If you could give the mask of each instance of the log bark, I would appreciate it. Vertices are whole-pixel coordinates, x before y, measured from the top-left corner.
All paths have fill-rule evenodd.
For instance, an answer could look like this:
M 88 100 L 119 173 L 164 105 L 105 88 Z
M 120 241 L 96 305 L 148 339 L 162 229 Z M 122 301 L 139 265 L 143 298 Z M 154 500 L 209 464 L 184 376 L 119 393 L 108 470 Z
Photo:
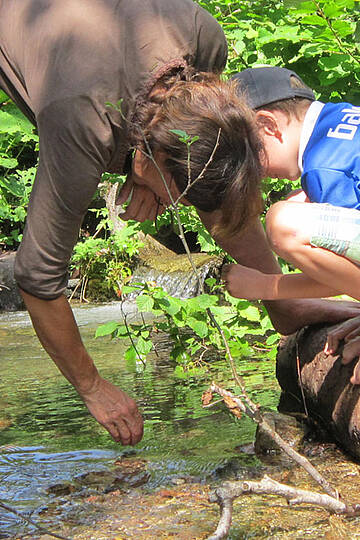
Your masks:
M 283 339 L 278 349 L 276 373 L 282 392 L 279 408 L 282 412 L 294 412 L 294 403 L 302 405 L 305 400 L 306 408 L 302 407 L 303 412 L 307 409 L 309 416 L 322 425 L 336 442 L 341 447 L 355 458 L 360 459 L 360 385 L 354 386 L 349 382 L 351 377 L 355 361 L 348 365 L 342 365 L 341 360 L 341 348 L 338 355 L 325 355 L 323 351 L 328 331 L 332 327 L 324 325 L 313 325 L 305 328 L 293 335 Z

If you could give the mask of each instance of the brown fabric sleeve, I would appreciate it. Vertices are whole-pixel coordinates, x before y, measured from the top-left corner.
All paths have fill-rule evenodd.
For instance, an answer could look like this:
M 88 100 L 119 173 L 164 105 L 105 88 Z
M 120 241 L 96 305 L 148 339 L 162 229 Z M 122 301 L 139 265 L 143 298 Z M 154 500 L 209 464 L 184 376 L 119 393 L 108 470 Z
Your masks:
M 38 118 L 38 124 L 40 139 L 40 152 L 38 169 L 30 200 L 27 220 L 23 239 L 17 254 L 15 269 L 15 276 L 19 286 L 27 292 L 37 297 L 50 300 L 56 298 L 63 293 L 66 286 L 68 264 L 74 244 L 77 240 L 80 226 L 84 215 L 94 194 L 101 175 L 105 171 L 111 155 L 113 142 L 111 128 L 104 109 L 97 109 L 96 104 L 87 96 L 53 103 L 41 112 Z
M 213 71 L 220 74 L 224 69 L 227 61 L 228 50 L 226 38 L 218 22 L 206 11 L 198 6 L 199 10 L 195 17 L 195 24 L 197 40 L 196 55 L 194 65 L 199 71 Z

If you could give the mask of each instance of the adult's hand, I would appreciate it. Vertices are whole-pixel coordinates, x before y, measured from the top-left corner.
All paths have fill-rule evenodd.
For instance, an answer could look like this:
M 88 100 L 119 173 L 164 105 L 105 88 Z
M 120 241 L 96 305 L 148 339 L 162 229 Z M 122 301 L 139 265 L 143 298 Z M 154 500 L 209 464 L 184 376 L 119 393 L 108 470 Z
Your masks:
M 67 300 L 64 296 L 51 300 L 43 300 L 21 291 L 38 337 L 43 346 L 62 373 L 77 391 L 96 420 L 108 430 L 114 440 L 126 444 L 136 444 L 141 439 L 143 431 L 143 421 L 134 400 L 124 392 L 107 381 L 101 378 L 90 356 L 87 352 L 83 343 L 71 309 Z
M 130 219 L 142 222 L 148 219 L 151 220 L 155 220 L 156 216 L 162 214 L 166 209 L 156 197 L 154 193 L 149 188 L 144 185 L 140 185 L 134 182 L 129 175 L 116 200 L 116 205 L 122 205 L 129 200 L 126 210 L 119 216 L 124 220 L 130 220 Z
M 92 389 L 80 394 L 89 411 L 98 422 L 105 427 L 115 441 L 120 442 L 124 445 L 134 445 L 141 440 L 143 433 L 143 420 L 135 401 L 119 388 L 99 376 L 95 382 Z
M 329 331 L 324 351 L 327 354 L 336 354 L 340 344 L 344 340 L 344 345 L 342 353 L 342 364 L 348 364 L 354 360 L 360 358 L 360 316 L 347 320 Z M 360 362 L 358 361 L 354 368 L 353 375 L 350 381 L 353 384 L 360 384 Z
M 341 341 L 349 342 L 349 343 L 359 338 L 360 338 L 360 316 L 358 316 L 345 321 L 338 325 L 329 331 L 327 338 L 327 341 L 325 345 L 324 352 L 328 354 L 333 354 L 337 351 Z

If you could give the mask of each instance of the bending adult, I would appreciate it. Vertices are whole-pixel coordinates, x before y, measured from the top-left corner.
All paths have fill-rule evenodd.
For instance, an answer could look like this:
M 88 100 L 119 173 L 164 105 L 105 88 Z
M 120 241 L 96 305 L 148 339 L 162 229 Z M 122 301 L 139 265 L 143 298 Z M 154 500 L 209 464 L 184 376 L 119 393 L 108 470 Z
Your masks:
M 141 220 L 154 217 L 160 202 L 169 205 L 169 194 L 152 160 L 147 157 L 146 137 L 174 198 L 187 188 L 185 202 L 197 206 L 201 217 L 210 230 L 222 232 L 222 246 L 241 263 L 268 272 L 279 271 L 259 223 L 253 221 L 240 240 L 234 233 L 259 210 L 246 206 L 246 189 L 257 189 L 260 167 L 257 153 L 251 154 L 248 148 L 257 146 L 255 130 L 244 131 L 242 117 L 250 112 L 236 97 L 230 86 L 203 72 L 219 74 L 225 66 L 227 50 L 223 32 L 215 20 L 191 0 L 27 0 L 0 0 L 0 85 L 38 129 L 40 142 L 39 164 L 30 202 L 23 240 L 17 254 L 15 271 L 17 280 L 36 332 L 43 346 L 64 375 L 76 389 L 91 413 L 109 432 L 114 439 L 125 444 L 135 444 L 142 438 L 143 422 L 135 401 L 122 391 L 101 377 L 83 344 L 71 310 L 63 293 L 67 283 L 67 266 L 84 215 L 104 171 L 127 173 L 132 162 L 131 172 L 120 196 L 120 203 L 132 192 L 131 201 L 123 217 Z M 287 333 L 307 323 L 327 320 L 335 322 L 360 313 L 353 305 L 325 304 L 318 301 L 291 301 L 267 304 L 273 321 L 280 332 Z M 194 175 L 201 173 L 215 147 L 216 152 L 201 181 L 188 188 L 187 158 L 183 144 L 170 130 L 174 128 L 188 130 L 188 134 L 200 136 L 199 152 L 191 151 L 191 170 Z M 121 111 L 106 105 L 121 101 Z M 138 150 L 134 157 L 130 151 L 134 145 Z

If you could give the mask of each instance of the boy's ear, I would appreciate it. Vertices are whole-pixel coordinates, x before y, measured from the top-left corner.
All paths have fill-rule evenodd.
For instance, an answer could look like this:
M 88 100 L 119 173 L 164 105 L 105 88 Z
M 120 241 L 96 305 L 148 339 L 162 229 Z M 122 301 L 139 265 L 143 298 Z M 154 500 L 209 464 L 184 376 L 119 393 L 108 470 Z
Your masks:
M 257 110 L 256 113 L 256 122 L 259 129 L 263 135 L 275 137 L 281 140 L 282 136 L 276 116 L 271 111 L 263 110 Z

